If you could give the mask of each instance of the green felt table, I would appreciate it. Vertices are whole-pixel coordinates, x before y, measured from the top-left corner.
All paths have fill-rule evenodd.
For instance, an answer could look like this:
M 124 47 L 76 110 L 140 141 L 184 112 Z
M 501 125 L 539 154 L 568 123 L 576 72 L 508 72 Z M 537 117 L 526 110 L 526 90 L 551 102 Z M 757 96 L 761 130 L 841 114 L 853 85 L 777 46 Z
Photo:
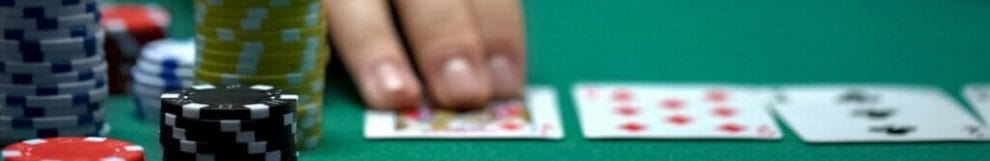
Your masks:
M 901 83 L 937 86 L 958 97 L 959 88 L 967 82 L 990 82 L 990 1 L 982 0 L 797 0 L 635 0 L 605 1 L 528 0 L 524 2 L 529 44 L 529 83 L 555 86 L 559 95 L 566 137 L 556 141 L 534 140 L 366 140 L 362 133 L 363 122 L 362 105 L 347 75 L 336 64 L 330 76 L 324 123 L 325 139 L 318 149 L 301 152 L 303 161 L 341 160 L 990 160 L 990 143 L 954 142 L 875 144 L 804 144 L 787 127 L 784 139 L 777 141 L 672 140 L 587 140 L 582 137 L 572 98 L 568 95 L 573 83 L 583 81 L 665 82 L 720 82 L 770 85 L 797 83 Z M 115 96 L 110 99 L 112 136 L 135 142 L 147 147 L 150 160 L 159 160 L 155 124 L 136 121 L 132 115 L 134 109 L 129 96 Z M 176 22 L 170 30 L 172 37 L 188 37 L 192 31 L 188 18 L 192 10 L 173 6 L 184 6 L 181 1 L 168 0 L 178 16 L 187 20 Z

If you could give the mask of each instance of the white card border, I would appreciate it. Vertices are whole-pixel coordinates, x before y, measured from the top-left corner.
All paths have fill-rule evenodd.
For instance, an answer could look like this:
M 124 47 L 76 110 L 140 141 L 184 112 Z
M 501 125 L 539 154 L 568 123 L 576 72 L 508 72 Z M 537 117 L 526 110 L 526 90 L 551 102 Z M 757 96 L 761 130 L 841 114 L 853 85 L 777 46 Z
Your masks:
M 588 139 L 660 139 L 671 140 L 678 139 L 701 140 L 741 140 L 764 141 L 778 141 L 782 139 L 785 133 L 768 103 L 772 100 L 772 86 L 763 86 L 751 84 L 735 83 L 722 83 L 718 82 L 712 83 L 689 83 L 667 82 L 654 82 L 650 83 L 638 82 L 581 82 L 573 85 L 571 92 L 575 107 L 578 114 L 578 118 L 583 136 Z M 586 111 L 582 111 L 584 104 L 580 102 L 581 98 L 581 89 L 588 87 L 595 87 L 598 86 L 604 86 L 611 87 L 620 86 L 630 88 L 687 88 L 710 87 L 715 87 L 745 90 L 753 92 L 763 99 L 768 104 L 763 107 L 763 111 L 770 121 L 771 125 L 777 132 L 773 137 L 742 137 L 715 135 L 682 136 L 664 135 L 623 135 L 619 136 L 608 134 L 595 132 L 593 127 L 591 127 L 590 119 L 581 119 L 584 118 L 592 118 L 590 112 Z
M 809 88 L 813 89 L 834 88 L 858 88 L 903 89 L 934 92 L 942 97 L 947 99 L 957 107 L 963 107 L 954 109 L 962 112 L 967 115 L 971 116 L 971 119 L 975 119 L 971 113 L 965 111 L 965 106 L 959 102 L 953 97 L 947 93 L 941 88 L 934 86 L 930 86 L 911 84 L 899 84 L 893 83 L 889 84 L 877 83 L 850 83 L 844 84 L 840 83 L 836 84 L 820 83 L 807 83 L 805 84 L 789 84 L 777 86 L 775 89 L 780 89 L 784 91 L 788 89 L 805 89 Z M 990 138 L 959 138 L 953 137 L 906 140 L 884 140 L 862 139 L 850 139 L 844 140 L 813 138 L 809 138 L 799 130 L 791 122 L 794 118 L 788 119 L 780 110 L 781 107 L 773 103 L 771 109 L 776 117 L 787 126 L 790 131 L 798 136 L 798 138 L 807 143 L 822 144 L 835 144 L 858 143 L 898 143 L 921 142 L 961 141 L 990 141 Z M 974 120 L 978 122 L 979 120 Z
M 561 120 L 559 109 L 558 97 L 554 88 L 547 86 L 531 86 L 526 89 L 526 101 L 527 107 L 532 112 L 533 124 L 539 126 L 549 125 L 556 128 L 550 129 L 545 131 L 540 134 L 533 133 L 501 134 L 468 133 L 454 134 L 449 133 L 431 134 L 414 134 L 396 133 L 394 127 L 395 117 L 395 113 L 391 111 L 369 110 L 365 110 L 364 136 L 368 139 L 539 139 L 558 140 L 564 138 L 564 129 Z

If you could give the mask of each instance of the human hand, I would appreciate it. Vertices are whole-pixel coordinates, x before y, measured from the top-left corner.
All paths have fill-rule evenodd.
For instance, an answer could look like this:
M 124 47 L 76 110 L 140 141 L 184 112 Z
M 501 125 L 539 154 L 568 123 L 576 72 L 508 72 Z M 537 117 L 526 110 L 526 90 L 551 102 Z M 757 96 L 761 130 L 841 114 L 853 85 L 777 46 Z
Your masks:
M 424 96 L 440 107 L 455 108 L 481 107 L 491 99 L 516 98 L 522 95 L 526 78 L 526 53 L 524 29 L 520 1 L 514 0 L 324 0 L 329 20 L 330 34 L 335 46 L 356 83 L 365 103 L 372 108 L 385 109 L 415 106 Z

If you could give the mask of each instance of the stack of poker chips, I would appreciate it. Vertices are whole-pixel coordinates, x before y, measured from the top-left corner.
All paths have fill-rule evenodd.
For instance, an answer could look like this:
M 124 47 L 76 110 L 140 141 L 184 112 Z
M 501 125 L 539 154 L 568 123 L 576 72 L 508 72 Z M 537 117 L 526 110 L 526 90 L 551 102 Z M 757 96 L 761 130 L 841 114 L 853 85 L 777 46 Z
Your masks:
M 107 83 L 107 66 L 102 48 L 105 33 L 99 27 L 100 17 L 97 0 L 1 0 L 0 5 L 0 144 L 34 138 L 64 136 L 104 135 L 110 129 L 104 122 L 105 111 L 102 106 L 108 94 Z
M 144 147 L 124 141 L 100 137 L 57 137 L 55 138 L 33 139 L 20 142 L 16 144 L 12 144 L 4 148 L 2 153 L 4 160 L 9 161 L 110 161 L 145 161 Z
M 329 58 L 329 47 L 325 39 L 327 28 L 321 0 L 194 0 L 195 9 L 197 56 L 197 66 L 195 72 L 196 83 L 218 84 L 222 85 L 237 84 L 268 84 L 300 96 L 300 102 L 296 112 L 300 124 L 299 149 L 311 149 L 316 147 L 322 138 L 321 128 L 325 69 Z
M 130 74 L 134 81 L 131 85 L 130 90 L 134 99 L 138 118 L 149 121 L 157 121 L 160 109 L 160 96 L 163 92 L 180 90 L 192 85 L 195 54 L 195 46 L 192 40 L 163 39 L 149 43 L 145 46 L 136 63 L 130 70 Z
M 197 85 L 175 92 L 167 92 L 161 95 L 162 113 L 160 124 L 160 136 L 159 140 L 164 150 L 164 161 L 292 161 L 297 160 L 295 141 L 296 129 L 295 117 L 296 95 L 284 94 L 274 87 L 265 85 L 254 85 L 250 86 L 232 85 L 217 87 L 210 85 Z
M 165 32 L 170 22 L 170 18 L 168 13 L 162 8 L 152 5 L 117 4 L 119 5 L 102 6 L 100 10 L 102 17 L 101 26 L 105 29 L 106 33 L 107 41 L 104 47 L 106 51 L 107 61 L 110 69 L 108 74 L 111 94 L 127 93 L 130 82 L 130 68 L 134 65 L 135 61 L 140 55 L 143 46 L 148 43 L 165 37 Z

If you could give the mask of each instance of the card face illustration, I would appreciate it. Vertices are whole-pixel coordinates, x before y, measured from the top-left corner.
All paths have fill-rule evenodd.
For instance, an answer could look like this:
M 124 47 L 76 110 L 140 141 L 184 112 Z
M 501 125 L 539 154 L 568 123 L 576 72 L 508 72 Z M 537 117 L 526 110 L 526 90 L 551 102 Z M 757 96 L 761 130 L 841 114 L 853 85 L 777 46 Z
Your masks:
M 584 137 L 594 139 L 675 139 L 679 138 L 696 139 L 739 139 L 772 140 L 780 139 L 782 135 L 769 112 L 767 106 L 771 99 L 768 90 L 737 85 L 667 84 L 582 83 L 575 86 L 573 94 L 578 110 Z
M 783 87 L 776 90 L 774 108 L 781 118 L 806 142 L 819 143 L 875 142 L 945 141 L 953 141 L 988 140 L 987 128 L 963 110 L 962 106 L 937 89 L 925 87 L 885 85 L 819 85 L 815 86 L 801 86 Z
M 525 99 L 494 101 L 482 109 L 469 111 L 456 111 L 435 109 L 426 104 L 410 109 L 398 111 L 381 111 L 367 110 L 365 116 L 365 136 L 370 139 L 389 139 L 416 138 L 455 139 L 459 138 L 470 139 L 482 139 L 486 138 L 499 139 L 560 139 L 564 136 L 560 119 L 556 93 L 552 88 L 542 87 L 532 87 L 527 89 Z

